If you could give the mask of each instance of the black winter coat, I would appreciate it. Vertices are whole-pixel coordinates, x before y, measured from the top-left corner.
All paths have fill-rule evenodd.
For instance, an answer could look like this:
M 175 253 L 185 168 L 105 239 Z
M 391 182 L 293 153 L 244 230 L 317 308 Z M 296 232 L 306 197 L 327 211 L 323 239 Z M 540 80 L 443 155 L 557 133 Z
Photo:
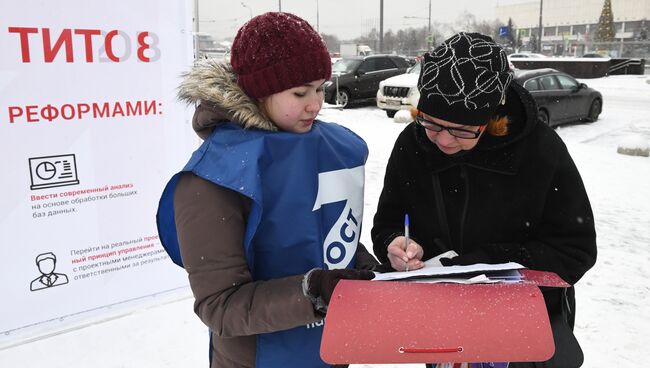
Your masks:
M 510 121 L 508 134 L 502 138 L 483 134 L 475 149 L 454 155 L 446 155 L 428 140 L 423 128 L 413 123 L 407 126 L 397 139 L 387 165 L 383 187 L 371 232 L 375 254 L 382 263 L 387 263 L 387 247 L 394 238 L 403 234 L 404 214 L 409 214 L 411 237 L 423 247 L 425 261 L 447 250 L 454 250 L 460 255 L 452 260 L 457 264 L 517 262 L 531 269 L 555 272 L 572 286 L 594 265 L 596 258 L 596 238 L 592 211 L 581 177 L 561 138 L 548 126 L 537 122 L 535 103 L 529 93 L 516 83 L 512 83 L 504 106 L 500 106 L 500 114 L 506 114 Z M 550 315 L 560 312 L 561 292 L 544 293 Z M 567 304 L 574 307 L 573 290 L 569 289 Z M 573 326 L 573 307 L 567 321 Z

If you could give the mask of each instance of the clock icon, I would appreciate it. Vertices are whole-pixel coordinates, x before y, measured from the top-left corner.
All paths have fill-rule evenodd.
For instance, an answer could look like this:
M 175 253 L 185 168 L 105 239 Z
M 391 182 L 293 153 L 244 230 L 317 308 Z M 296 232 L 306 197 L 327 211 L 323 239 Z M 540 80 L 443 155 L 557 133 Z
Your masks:
M 33 157 L 29 158 L 29 164 L 31 184 L 29 189 L 34 190 L 79 184 L 79 180 L 77 174 L 75 154 L 66 154 L 64 155 Z
M 38 177 L 43 180 L 47 180 L 51 179 L 56 175 L 57 171 L 56 166 L 50 162 L 46 161 L 38 164 L 36 168 L 35 172 Z

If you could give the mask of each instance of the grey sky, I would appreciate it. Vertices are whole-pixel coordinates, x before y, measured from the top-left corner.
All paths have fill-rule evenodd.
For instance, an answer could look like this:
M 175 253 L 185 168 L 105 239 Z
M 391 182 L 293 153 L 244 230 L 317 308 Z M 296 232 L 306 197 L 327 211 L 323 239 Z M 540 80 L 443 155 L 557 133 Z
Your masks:
M 291 12 L 307 20 L 322 33 L 337 35 L 342 40 L 352 39 L 368 32 L 374 27 L 379 28 L 379 0 L 281 0 L 282 11 Z M 219 40 L 233 37 L 240 26 L 248 20 L 251 14 L 255 16 L 268 11 L 278 11 L 280 0 L 199 0 L 199 31 L 210 33 Z M 495 5 L 526 2 L 528 0 L 431 0 L 431 22 L 453 23 L 464 10 L 473 14 L 479 19 L 495 19 Z M 384 30 L 426 26 L 428 22 L 429 0 L 384 0 Z M 414 19 L 405 17 L 419 17 Z

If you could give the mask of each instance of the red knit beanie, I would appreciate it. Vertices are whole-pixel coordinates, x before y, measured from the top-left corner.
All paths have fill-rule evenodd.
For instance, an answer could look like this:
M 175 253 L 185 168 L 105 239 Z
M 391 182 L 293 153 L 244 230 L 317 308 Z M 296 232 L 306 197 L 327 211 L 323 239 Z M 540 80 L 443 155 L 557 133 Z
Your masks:
M 318 33 L 304 19 L 289 13 L 269 12 L 253 18 L 239 29 L 231 48 L 231 64 L 238 77 L 238 83 L 249 97 L 260 98 L 320 79 L 328 80 L 331 75 L 331 60 L 326 46 Z

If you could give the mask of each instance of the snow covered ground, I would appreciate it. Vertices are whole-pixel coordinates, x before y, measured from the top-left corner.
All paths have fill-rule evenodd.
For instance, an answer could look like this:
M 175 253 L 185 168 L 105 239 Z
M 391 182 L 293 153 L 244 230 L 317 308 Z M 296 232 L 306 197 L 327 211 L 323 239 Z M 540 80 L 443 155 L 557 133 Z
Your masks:
M 597 123 L 561 127 L 556 130 L 567 144 L 584 180 L 595 214 L 599 252 L 597 265 L 577 284 L 577 310 L 576 333 L 585 353 L 585 367 L 621 367 L 637 365 L 650 356 L 644 342 L 650 341 L 650 207 L 650 158 L 626 156 L 616 153 L 618 144 L 633 135 L 650 141 L 650 87 L 645 76 L 617 76 L 583 81 L 604 94 L 604 111 Z M 120 315 L 63 333 L 0 350 L 0 368 L 48 367 L 53 368 L 116 368 L 207 367 L 207 330 L 192 313 L 192 300 L 188 289 L 162 297 L 132 313 Z M 341 123 L 356 132 L 367 141 L 370 151 L 366 172 L 365 225 L 361 242 L 371 244 L 369 234 L 377 200 L 381 189 L 385 165 L 395 139 L 404 126 L 386 117 L 385 113 L 372 106 L 360 107 L 342 111 L 327 105 L 321 113 L 321 120 Z M 353 365 L 354 368 L 394 368 L 398 365 Z M 412 368 L 424 365 L 399 365 Z

